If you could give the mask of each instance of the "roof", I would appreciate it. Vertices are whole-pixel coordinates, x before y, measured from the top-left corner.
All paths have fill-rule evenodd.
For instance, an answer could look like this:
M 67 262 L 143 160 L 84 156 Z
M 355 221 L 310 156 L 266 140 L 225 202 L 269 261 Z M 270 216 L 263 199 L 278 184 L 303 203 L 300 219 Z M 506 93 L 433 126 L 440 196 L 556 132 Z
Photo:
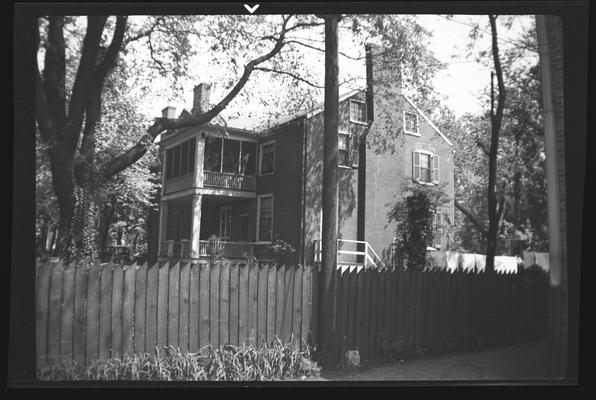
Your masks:
M 263 133 L 289 122 L 301 117 L 311 118 L 313 116 L 318 114 L 324 110 L 324 103 L 319 103 L 316 107 L 309 111 L 302 111 L 280 118 L 270 123 L 263 131 Z M 453 144 L 438 128 L 429 118 L 426 114 L 415 105 L 414 102 L 402 93 L 402 95 L 406 100 L 427 122 L 445 141 L 448 145 L 453 146 Z M 354 89 L 340 96 L 339 103 L 351 97 L 360 92 L 364 92 L 364 89 Z

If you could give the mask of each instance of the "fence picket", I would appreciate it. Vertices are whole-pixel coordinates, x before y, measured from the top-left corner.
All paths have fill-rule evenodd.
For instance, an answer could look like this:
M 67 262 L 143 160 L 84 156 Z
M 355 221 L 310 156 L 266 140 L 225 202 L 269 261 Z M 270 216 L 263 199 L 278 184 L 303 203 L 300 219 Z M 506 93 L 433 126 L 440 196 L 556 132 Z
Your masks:
M 285 270 L 284 297 L 284 301 L 283 308 L 284 310 L 282 328 L 282 339 L 284 343 L 287 343 L 290 339 L 292 333 L 293 303 L 294 285 L 293 283 L 295 270 L 290 266 L 284 266 Z
M 87 301 L 86 318 L 86 362 L 98 360 L 99 349 L 98 344 L 99 326 L 100 278 L 100 269 L 99 265 L 95 264 L 91 266 L 88 272 Z
M 169 274 L 170 267 L 168 262 L 159 268 L 158 278 L 157 309 L 157 346 L 160 353 L 167 344 L 168 322 L 168 296 Z
M 303 271 L 302 302 L 302 310 L 300 331 L 301 343 L 301 347 L 303 344 L 308 342 L 309 327 L 309 323 L 311 316 L 311 312 L 312 280 L 312 276 L 313 268 L 309 266 L 305 266 Z M 268 297 L 269 299 L 272 297 Z
M 210 265 L 204 263 L 199 265 L 199 333 L 199 349 L 210 344 L 210 302 L 211 298 L 210 293 L 210 285 L 211 281 L 210 276 Z
M 251 263 L 248 268 L 248 275 L 249 273 L 248 282 L 248 346 L 255 346 L 257 343 L 257 331 L 258 293 L 258 266 Z
M 189 297 L 190 295 L 189 304 L 189 351 L 193 353 L 197 352 L 199 348 L 199 272 L 200 274 L 199 264 L 189 264 L 190 275 L 189 280 Z
M 145 336 L 145 351 L 151 354 L 153 354 L 157 345 L 157 329 L 158 299 L 159 264 L 156 263 L 147 270 L 147 281 L 146 308 L 145 319 L 146 323 Z
M 51 362 L 58 360 L 60 349 L 60 326 L 61 314 L 62 290 L 63 266 L 61 262 L 57 262 L 52 269 L 50 277 L 49 308 L 49 318 L 48 343 L 48 360 Z
M 285 274 L 286 272 L 284 266 L 278 266 L 276 276 L 277 276 L 276 293 L 276 315 L 275 330 L 275 334 L 279 339 L 283 340 L 283 328 L 284 312 L 285 286 Z
M 122 317 L 123 307 L 124 272 L 122 266 L 115 266 L 112 273 L 112 298 L 111 329 L 112 333 L 111 348 L 111 357 L 121 358 L 123 353 L 122 340 L 122 329 L 123 321 Z
M 229 262 L 224 262 L 221 267 L 220 276 L 220 298 L 219 321 L 219 338 L 220 344 L 224 345 L 230 343 L 229 335 L 230 315 L 230 271 Z
M 125 266 L 124 275 L 123 306 L 122 315 L 123 321 L 122 344 L 124 353 L 130 354 L 134 352 L 134 329 L 135 289 L 136 265 Z
M 74 306 L 73 327 L 73 359 L 77 364 L 81 365 L 85 363 L 85 338 L 86 316 L 87 290 L 87 269 L 83 266 L 77 265 L 73 267 L 75 270 Z
M 267 299 L 268 297 L 267 306 L 267 315 L 266 319 L 267 323 L 266 334 L 266 339 L 268 344 L 271 344 L 275 337 L 276 331 L 276 303 L 277 296 L 276 292 L 277 286 L 277 269 L 275 265 L 265 264 L 265 269 L 266 267 L 268 272 L 267 279 Z
M 99 359 L 107 359 L 110 357 L 111 337 L 111 316 L 112 294 L 112 279 L 113 265 L 109 264 L 102 268 L 101 273 L 100 303 L 99 322 Z
M 180 272 L 180 263 L 176 262 L 173 267 L 170 268 L 169 272 L 168 297 L 167 318 L 168 322 L 167 337 L 167 346 L 179 347 L 178 337 L 179 317 Z
M 39 367 L 47 363 L 47 341 L 49 313 L 50 274 L 53 266 L 50 262 L 42 263 L 38 268 L 38 277 L 36 287 L 36 350 L 37 366 Z
M 229 306 L 229 343 L 233 345 L 238 345 L 239 343 L 238 335 L 239 321 L 239 269 L 238 265 L 230 265 L 229 292 L 230 301 Z
M 239 345 L 243 346 L 248 344 L 248 322 L 249 304 L 248 306 L 249 298 L 249 266 L 247 264 L 240 267 L 239 278 Z
M 363 358 L 363 348 L 362 344 L 363 340 L 364 311 L 364 275 L 363 270 L 355 271 L 356 281 L 356 290 L 357 294 L 356 299 L 356 305 L 354 321 L 355 326 L 354 327 L 355 331 L 354 340 L 354 348 L 358 350 L 361 354 L 361 358 Z
M 189 351 L 189 331 L 190 309 L 190 272 L 191 264 L 188 262 L 184 262 L 180 268 L 180 279 L 179 310 L 178 333 L 178 345 L 181 352 L 185 353 Z M 136 336 L 136 329 L 135 334 Z
M 293 282 L 293 297 L 292 328 L 291 330 L 294 344 L 298 349 L 300 345 L 301 333 L 302 305 L 302 294 L 303 276 L 304 272 L 302 266 L 295 267 L 291 267 L 294 273 Z
M 61 312 L 60 335 L 60 346 L 59 353 L 61 358 L 65 360 L 71 360 L 73 352 L 73 324 L 74 302 L 75 274 L 75 268 L 73 264 L 71 264 L 64 267 L 62 283 L 62 297 Z
M 147 306 L 146 302 L 147 296 L 147 283 L 148 279 L 147 274 L 147 265 L 146 263 L 136 269 L 135 280 L 135 289 L 134 330 L 134 348 L 136 353 L 145 353 L 146 349 L 145 345 L 146 343 L 146 312 Z
M 267 342 L 267 296 L 268 292 L 267 288 L 268 280 L 268 273 L 269 267 L 265 264 L 257 266 L 258 272 L 257 309 L 257 342 L 258 346 L 261 346 Z
M 221 262 L 217 262 L 211 265 L 210 276 L 210 292 L 209 296 L 210 302 L 210 334 L 209 339 L 212 346 L 217 348 L 221 343 L 219 339 L 219 330 L 220 316 L 219 314 L 220 308 L 219 304 L 220 300 L 220 289 L 219 285 L 221 268 Z
M 356 268 L 350 268 L 348 275 L 349 280 L 348 293 L 348 310 L 347 333 L 347 349 L 351 350 L 355 349 L 355 323 L 357 299 L 358 294 L 357 289 L 356 275 L 357 273 Z

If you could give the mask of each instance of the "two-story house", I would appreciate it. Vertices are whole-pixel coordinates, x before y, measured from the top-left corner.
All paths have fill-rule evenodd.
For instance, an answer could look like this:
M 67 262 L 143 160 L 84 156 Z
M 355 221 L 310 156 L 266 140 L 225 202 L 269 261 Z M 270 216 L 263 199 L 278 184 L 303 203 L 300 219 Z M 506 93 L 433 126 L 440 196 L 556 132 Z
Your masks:
M 312 264 L 319 258 L 318 245 L 321 237 L 322 209 L 323 107 L 277 120 L 264 130 L 249 130 L 243 120 L 228 121 L 218 118 L 203 126 L 177 130 L 164 135 L 160 142 L 163 164 L 163 181 L 160 224 L 160 255 L 162 259 L 174 257 L 196 259 L 204 258 L 216 251 L 230 258 L 240 258 L 247 254 L 266 259 L 265 247 L 277 239 L 288 242 L 296 251 L 283 260 L 288 263 Z M 402 93 L 398 79 L 394 84 L 380 85 L 373 91 L 354 90 L 340 97 L 340 112 L 338 170 L 338 211 L 339 263 L 378 265 L 391 261 L 395 229 L 388 216 L 403 181 L 412 180 L 421 184 L 443 185 L 448 197 L 453 200 L 453 152 L 451 143 L 416 105 Z M 446 239 L 440 228 L 453 220 L 454 209 L 452 201 L 437 212 L 435 226 L 437 231 L 435 248 L 445 247 Z M 195 89 L 193 112 L 203 112 L 209 101 L 209 84 L 200 84 Z M 369 74 L 384 82 L 393 82 L 394 72 L 380 63 L 369 65 Z M 164 117 L 175 117 L 175 109 L 165 108 Z M 214 234 L 218 239 L 217 244 L 209 240 Z

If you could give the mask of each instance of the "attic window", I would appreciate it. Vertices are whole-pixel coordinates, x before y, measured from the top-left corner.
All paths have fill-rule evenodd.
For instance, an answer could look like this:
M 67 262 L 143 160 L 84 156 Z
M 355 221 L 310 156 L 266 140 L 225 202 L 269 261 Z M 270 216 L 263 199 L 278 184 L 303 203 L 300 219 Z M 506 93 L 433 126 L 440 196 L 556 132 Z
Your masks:
M 354 100 L 350 100 L 350 122 L 366 123 L 367 116 L 366 115 L 366 103 L 362 101 Z
M 404 112 L 404 130 L 405 132 L 410 134 L 419 135 L 419 130 L 418 115 L 414 113 L 406 112 Z

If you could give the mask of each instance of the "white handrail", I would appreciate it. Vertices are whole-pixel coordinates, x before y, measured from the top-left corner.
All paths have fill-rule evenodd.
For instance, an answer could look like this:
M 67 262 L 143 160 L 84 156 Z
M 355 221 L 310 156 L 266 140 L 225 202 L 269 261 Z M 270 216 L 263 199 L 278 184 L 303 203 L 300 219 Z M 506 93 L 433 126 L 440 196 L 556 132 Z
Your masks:
M 364 264 L 365 268 L 367 265 L 367 261 L 376 268 L 379 266 L 384 267 L 384 264 L 380 257 L 377 254 L 369 243 L 365 241 L 352 240 L 348 239 L 337 239 L 338 242 L 344 242 L 360 244 L 366 245 L 364 251 L 340 250 L 338 247 L 337 253 L 340 254 L 359 255 L 365 257 Z M 315 261 L 321 261 L 321 240 L 319 239 L 314 241 L 315 243 Z M 369 253 L 369 248 L 374 257 L 374 259 Z M 343 261 L 338 260 L 338 263 L 343 262 Z

